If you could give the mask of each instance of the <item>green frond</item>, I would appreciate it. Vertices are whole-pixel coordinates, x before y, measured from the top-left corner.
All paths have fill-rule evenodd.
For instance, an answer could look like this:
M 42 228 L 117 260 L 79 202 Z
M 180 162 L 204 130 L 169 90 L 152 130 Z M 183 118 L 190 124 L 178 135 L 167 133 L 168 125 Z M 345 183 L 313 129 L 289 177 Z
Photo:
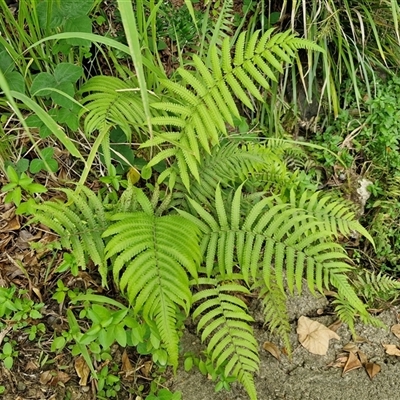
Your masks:
M 224 281 L 219 278 L 199 278 L 200 290 L 193 295 L 193 304 L 199 303 L 193 313 L 193 318 L 198 319 L 198 330 L 202 332 L 202 341 L 208 341 L 207 351 L 216 368 L 224 366 L 225 376 L 234 376 L 243 384 L 251 397 L 255 399 L 255 390 L 252 374 L 257 371 L 259 366 L 258 345 L 254 337 L 253 330 L 249 324 L 253 320 L 247 313 L 247 305 L 232 293 L 248 293 L 247 289 L 233 281 Z
M 210 147 L 218 146 L 218 137 L 227 135 L 226 123 L 233 125 L 233 116 L 240 117 L 236 103 L 238 99 L 248 109 L 253 109 L 253 100 L 264 101 L 264 95 L 259 88 L 270 89 L 270 80 L 277 81 L 277 74 L 283 73 L 283 64 L 293 62 L 297 56 L 299 39 L 289 32 L 275 33 L 272 37 L 272 30 L 269 30 L 259 38 L 260 30 L 250 34 L 242 32 L 239 36 L 234 47 L 234 58 L 232 62 L 230 38 L 226 37 L 222 42 L 221 57 L 216 48 L 211 48 L 210 53 L 211 68 L 204 63 L 199 57 L 195 56 L 193 60 L 195 71 L 178 68 L 177 73 L 181 79 L 182 83 L 166 81 L 164 86 L 172 93 L 177 100 L 175 105 L 170 102 L 160 102 L 154 106 L 158 110 L 171 113 L 166 119 L 160 118 L 154 119 L 157 125 L 164 121 L 167 125 L 172 125 L 182 133 L 181 140 L 173 145 L 179 148 L 189 145 L 193 152 L 196 164 L 201 162 L 199 148 L 210 154 Z M 193 161 L 189 156 L 180 159 L 179 172 L 184 168 L 183 172 L 193 174 L 198 173 L 198 168 L 194 164 L 183 166 L 184 162 Z M 185 176 L 185 188 L 190 191 L 191 181 Z M 194 176 L 197 181 L 199 176 Z
M 304 209 L 280 202 L 276 197 L 267 197 L 257 203 L 248 211 L 246 218 L 239 218 L 244 213 L 240 210 L 243 197 L 240 186 L 236 191 L 230 209 L 226 209 L 226 199 L 218 185 L 215 192 L 214 212 L 209 212 L 192 199 L 189 199 L 191 206 L 202 221 L 201 229 L 203 233 L 201 247 L 206 264 L 207 276 L 217 273 L 226 279 L 233 275 L 233 266 L 238 265 L 244 280 L 249 283 L 258 281 L 261 275 L 265 290 L 275 291 L 280 290 L 285 297 L 285 286 L 292 294 L 295 286 L 301 294 L 304 276 L 311 292 L 315 293 L 315 288 L 322 292 L 324 287 L 328 288 L 332 286 L 338 290 L 340 296 L 345 297 L 353 308 L 363 317 L 368 318 L 367 310 L 349 283 L 346 275 L 352 268 L 342 247 L 338 244 L 332 241 L 332 234 L 330 230 L 325 229 L 325 225 L 307 212 L 307 202 L 303 203 Z M 180 211 L 184 217 L 188 214 Z M 243 221 L 238 224 L 238 219 Z
M 356 218 L 353 209 L 354 209 L 354 205 L 342 199 L 338 199 L 328 194 L 317 192 L 313 193 L 307 190 L 302 193 L 299 199 L 295 191 L 291 189 L 290 199 L 292 205 L 297 207 L 304 208 L 309 215 L 314 215 L 316 219 L 320 221 L 325 225 L 325 229 L 331 231 L 333 235 L 337 238 L 340 234 L 344 236 L 349 237 L 354 231 L 366 237 L 373 245 L 374 242 L 371 236 L 368 232 L 359 222 Z
M 59 236 L 62 247 L 69 250 L 75 258 L 78 266 L 85 270 L 90 259 L 99 269 L 103 285 L 106 286 L 107 280 L 107 264 L 104 255 L 105 244 L 101 237 L 108 224 L 104 207 L 100 199 L 92 191 L 82 186 L 79 191 L 73 191 L 69 189 L 60 189 L 66 194 L 68 199 L 67 204 L 60 201 L 48 201 L 35 205 L 35 213 L 31 223 L 35 222 L 39 222 L 47 226 L 55 232 Z
M 265 324 L 266 324 L 271 332 L 279 335 L 282 339 L 286 348 L 291 355 L 290 333 L 291 329 L 287 307 L 287 297 L 285 293 L 277 284 L 275 279 L 271 277 L 269 287 L 265 286 L 263 279 L 258 279 L 255 283 L 252 288 L 258 291 L 258 296 L 262 303 Z
M 120 290 L 126 294 L 136 313 L 141 312 L 146 320 L 156 322 L 162 340 L 166 345 L 169 355 L 171 364 L 176 368 L 178 359 L 178 339 L 176 329 L 176 306 L 180 307 L 188 314 L 192 301 L 192 297 L 189 286 L 188 273 L 197 280 L 197 272 L 201 259 L 199 244 L 199 230 L 194 223 L 178 215 L 156 216 L 152 213 L 142 212 L 114 214 L 111 219 L 114 221 L 104 233 L 103 237 L 110 238 L 105 249 L 106 259 L 113 258 L 113 277 Z
M 96 130 L 108 130 L 116 126 L 120 126 L 130 141 L 132 129 L 140 132 L 145 120 L 145 115 L 139 90 L 133 90 L 132 86 L 116 77 L 104 76 L 97 76 L 90 79 L 84 84 L 80 90 L 80 94 L 90 93 L 83 97 L 82 102 L 84 106 L 80 113 L 80 117 L 85 116 L 84 123 L 85 134 L 90 135 Z
M 262 173 L 262 171 L 268 170 L 270 166 L 275 160 L 271 152 L 267 152 L 261 153 L 252 146 L 241 145 L 236 142 L 224 141 L 221 146 L 213 148 L 211 154 L 203 155 L 203 159 L 201 165 L 199 165 L 199 181 L 192 181 L 190 187 L 190 193 L 191 197 L 208 208 L 213 207 L 214 196 L 217 185 L 221 182 L 221 187 L 231 186 L 238 182 L 242 182 L 251 177 Z M 187 193 L 186 186 L 182 184 L 182 180 L 177 172 L 177 180 L 175 186 L 176 190 L 174 196 L 173 204 L 187 210 L 190 207 L 186 199 L 180 193 Z
M 163 80 L 162 82 L 165 87 L 175 94 L 179 99 L 179 97 L 190 106 L 192 107 L 196 107 L 199 102 L 199 101 L 196 95 L 187 89 L 183 86 L 177 83 L 167 80 Z M 158 106 L 160 109 L 162 106 L 161 102 Z
M 400 282 L 394 278 L 381 272 L 377 273 L 367 270 L 363 270 L 361 271 L 356 271 L 352 280 L 352 284 L 355 288 L 358 294 L 363 297 L 366 302 L 372 306 L 378 301 L 386 301 L 390 299 L 396 299 L 400 294 Z
M 354 289 L 350 284 L 348 278 L 345 274 L 336 272 L 333 267 L 329 274 L 330 279 L 332 286 L 336 288 L 338 292 L 338 297 L 347 301 L 348 307 L 350 307 L 354 310 L 354 314 L 358 313 L 361 316 L 367 319 L 370 317 L 365 305 L 358 297 Z
M 239 66 L 243 64 L 244 60 L 245 43 L 246 41 L 247 32 L 243 31 L 239 36 L 236 43 L 235 50 L 235 56 L 233 62 L 234 66 Z
M 183 119 L 176 117 L 153 117 L 152 120 L 152 124 L 155 125 L 162 125 L 180 127 L 184 127 L 185 125 L 184 121 L 181 120 Z

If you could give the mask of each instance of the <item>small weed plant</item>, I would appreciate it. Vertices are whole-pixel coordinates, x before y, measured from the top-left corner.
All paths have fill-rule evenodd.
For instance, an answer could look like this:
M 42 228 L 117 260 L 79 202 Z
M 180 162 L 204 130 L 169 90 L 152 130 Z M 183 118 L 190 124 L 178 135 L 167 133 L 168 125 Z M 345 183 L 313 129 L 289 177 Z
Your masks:
M 400 245 L 399 214 L 399 206 L 398 197 L 400 193 L 400 157 L 399 153 L 400 133 L 400 127 L 399 123 L 400 109 L 397 104 L 396 99 L 400 92 L 400 79 L 396 77 L 388 77 L 386 81 L 381 81 L 378 86 L 376 96 L 369 98 L 365 103 L 361 111 L 357 111 L 355 102 L 348 101 L 348 108 L 341 113 L 336 121 L 323 133 L 316 136 L 316 141 L 324 144 L 334 152 L 340 149 L 338 154 L 349 170 L 354 169 L 362 174 L 372 182 L 369 188 L 371 197 L 366 206 L 366 211 L 363 219 L 376 244 L 376 248 L 370 250 L 376 252 L 374 258 L 379 270 L 388 272 L 397 276 L 399 272 L 398 267 Z M 331 155 L 326 152 L 323 159 L 319 158 L 327 167 L 335 165 L 337 161 Z M 354 119 L 354 112 L 359 116 Z

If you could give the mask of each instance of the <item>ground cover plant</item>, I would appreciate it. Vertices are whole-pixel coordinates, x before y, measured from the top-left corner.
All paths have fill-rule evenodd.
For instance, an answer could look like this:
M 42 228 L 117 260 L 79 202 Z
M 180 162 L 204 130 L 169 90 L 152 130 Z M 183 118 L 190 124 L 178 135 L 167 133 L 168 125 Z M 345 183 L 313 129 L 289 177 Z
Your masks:
M 118 398 L 126 392 L 151 399 L 161 398 L 180 399 L 180 395 L 161 388 L 168 365 L 175 373 L 180 363 L 180 339 L 186 323 L 194 323 L 204 345 L 204 356 L 186 355 L 185 366 L 188 370 L 194 364 L 217 380 L 217 389 L 228 389 L 234 380 L 242 384 L 251 400 L 258 398 L 253 380 L 259 364 L 259 352 L 248 304 L 252 297 L 258 298 L 269 330 L 278 333 L 289 356 L 291 351 L 287 297 L 302 293 L 304 285 L 314 294 L 330 290 L 336 315 L 353 331 L 356 317 L 369 324 L 380 325 L 368 309 L 377 297 L 389 301 L 396 297 L 398 281 L 373 271 L 357 275 L 354 261 L 346 251 L 346 242 L 356 235 L 382 256 L 385 244 L 374 240 L 374 225 L 369 233 L 358 220 L 360 213 L 344 194 L 318 190 L 323 178 L 317 168 L 329 168 L 323 155 L 330 155 L 333 165 L 347 166 L 345 157 L 329 141 L 297 142 L 286 129 L 288 116 L 297 117 L 297 94 L 291 93 L 292 105 L 288 107 L 285 86 L 291 73 L 292 87 L 304 83 L 304 53 L 310 58 L 315 74 L 321 59 L 325 68 L 333 58 L 323 40 L 295 33 L 296 8 L 291 11 L 292 27 L 280 23 L 275 5 L 226 2 L 222 4 L 179 4 L 179 19 L 170 27 L 171 10 L 162 1 L 131 4 L 122 0 L 108 5 L 87 0 L 78 10 L 74 2 L 27 1 L 12 13 L 5 1 L 0 5 L 9 22 L 3 22 L 8 39 L 0 41 L 0 83 L 4 96 L 0 107 L 9 112 L 2 138 L 1 156 L 3 172 L 4 232 L 27 231 L 18 237 L 28 251 L 21 260 L 7 256 L 11 266 L 2 272 L 0 316 L 6 332 L 0 357 L 6 370 L 13 370 L 25 344 L 17 344 L 12 333 L 17 330 L 29 341 L 44 343 L 32 369 L 41 370 L 41 383 L 53 387 L 64 386 L 72 377 L 64 371 L 73 362 L 82 387 L 93 381 L 93 395 L 99 398 Z M 392 102 L 381 95 L 371 99 L 371 114 L 359 139 L 366 158 L 389 174 L 396 168 L 397 138 L 391 134 L 396 118 L 390 126 L 379 123 L 390 110 L 379 105 Z M 358 79 L 369 87 L 364 74 L 347 67 L 356 108 L 360 104 Z M 330 85 L 332 74 L 325 69 L 323 86 L 339 93 L 340 81 Z M 120 26 L 118 33 L 104 32 L 105 15 Z M 353 48 L 350 44 L 340 55 L 352 65 L 348 58 Z M 339 102 L 332 103 L 333 117 L 338 115 Z M 367 142 L 373 134 L 386 141 Z M 387 83 L 391 93 L 397 84 L 395 79 Z M 12 238 L 8 235 L 1 244 L 5 249 Z M 166 49 L 175 57 L 165 62 Z M 397 239 L 397 231 L 386 234 Z M 314 19 L 320 15 L 313 7 Z M 159 367 L 155 374 L 151 362 Z M 262 18 L 256 11 L 262 6 Z

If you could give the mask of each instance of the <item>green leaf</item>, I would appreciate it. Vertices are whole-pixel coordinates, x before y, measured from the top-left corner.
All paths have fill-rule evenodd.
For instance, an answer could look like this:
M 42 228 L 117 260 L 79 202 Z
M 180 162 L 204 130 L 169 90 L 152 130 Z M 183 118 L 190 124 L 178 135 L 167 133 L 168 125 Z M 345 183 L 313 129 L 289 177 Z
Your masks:
M 41 154 L 42 158 L 46 160 L 47 161 L 53 157 L 54 153 L 54 148 L 52 147 L 47 147 L 41 150 Z
M 31 312 L 29 314 L 30 318 L 34 319 L 38 319 L 42 318 L 42 314 L 39 311 L 35 310 L 31 310 Z
M 13 357 L 9 356 L 10 357 L 6 357 L 3 361 L 4 365 L 6 369 L 11 370 L 11 369 L 13 365 L 13 361 L 14 363 Z
M 3 346 L 3 354 L 7 356 L 11 356 L 13 352 L 13 349 L 11 344 L 9 343 L 11 342 L 6 342 Z
M 49 96 L 52 92 L 47 88 L 54 88 L 58 85 L 55 79 L 50 73 L 46 72 L 42 72 L 35 76 L 33 80 L 30 90 L 32 96 Z
M 22 194 L 21 187 L 17 186 L 13 191 L 8 194 L 11 195 L 12 201 L 16 204 L 14 205 L 19 206 L 21 202 L 22 198 Z M 8 195 L 7 197 L 6 195 L 6 203 L 7 201 Z
M 147 180 L 151 178 L 152 174 L 152 168 L 148 166 L 144 166 L 141 171 L 141 176 L 142 178 Z
M 15 71 L 11 71 L 13 72 L 8 72 L 5 74 L 5 78 L 8 82 L 10 89 L 19 92 L 24 93 L 25 91 L 25 81 L 23 77 L 20 72 Z
M 76 112 L 70 109 L 62 107 L 58 111 L 57 117 L 56 118 L 58 123 L 64 123 L 69 127 L 71 131 L 75 131 L 79 128 L 79 123 L 78 112 Z
M 122 347 L 126 347 L 127 341 L 127 334 L 123 323 L 121 323 L 115 326 L 115 339 L 120 346 Z
M 58 85 L 65 82 L 74 83 L 78 81 L 82 76 L 83 75 L 83 71 L 82 67 L 69 63 L 61 63 L 59 64 L 58 64 L 54 71 L 54 78 Z
M 14 189 L 14 188 L 18 186 L 18 183 L 13 183 L 15 182 L 4 185 L 1 189 L 1 192 L 7 192 Z
M 47 192 L 47 191 L 46 187 L 40 184 L 36 183 L 30 183 L 26 188 L 27 191 L 31 194 L 39 193 L 43 193 Z
M 47 161 L 48 167 L 50 171 L 48 172 L 53 172 L 53 173 L 57 172 L 59 167 L 58 162 L 54 159 L 50 159 L 48 160 Z
M 192 369 L 193 365 L 193 358 L 191 357 L 186 357 L 184 363 L 184 369 L 187 373 L 188 372 Z
M 87 16 L 85 15 L 83 16 L 67 20 L 63 30 L 66 32 L 81 32 L 92 33 L 92 20 Z M 65 40 L 67 43 L 74 46 L 90 47 L 91 43 L 89 40 L 82 39 L 78 38 L 73 38 Z
M 29 167 L 29 171 L 33 174 L 35 174 L 39 172 L 43 169 L 44 169 L 44 164 L 42 160 L 40 159 L 33 159 L 31 162 Z
M 8 166 L 7 169 L 7 176 L 9 181 L 13 183 L 18 183 L 19 181 L 19 177 L 16 171 L 12 166 Z
M 5 46 L 0 45 L 0 70 L 6 75 L 15 69 L 15 64 L 13 60 L 7 51 L 4 47 Z
M 10 95 L 17 99 L 22 101 L 24 104 L 35 112 L 43 122 L 52 132 L 57 138 L 66 148 L 72 156 L 82 159 L 83 160 L 82 156 L 72 141 L 61 129 L 50 115 L 44 110 L 35 102 L 27 96 L 19 92 L 11 91 Z
M 63 349 L 66 343 L 66 339 L 62 336 L 59 336 L 54 339 L 51 345 L 51 351 L 54 352 L 58 351 Z

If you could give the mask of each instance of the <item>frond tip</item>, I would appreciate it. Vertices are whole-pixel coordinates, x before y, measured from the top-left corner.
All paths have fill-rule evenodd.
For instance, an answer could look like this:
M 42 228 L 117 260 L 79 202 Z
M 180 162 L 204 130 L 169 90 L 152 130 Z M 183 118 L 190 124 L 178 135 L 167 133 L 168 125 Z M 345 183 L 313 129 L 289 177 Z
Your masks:
M 244 385 L 251 399 L 256 399 L 256 393 L 252 374 L 257 371 L 259 364 L 258 345 L 250 323 L 254 320 L 247 312 L 247 305 L 232 293 L 248 293 L 248 289 L 233 281 L 223 281 L 217 278 L 216 279 L 206 278 L 200 278 L 198 283 L 205 287 L 193 296 L 194 303 L 200 303 L 193 313 L 193 319 L 200 317 L 197 326 L 198 330 L 202 332 L 201 341 L 208 340 L 207 351 L 216 368 L 224 366 L 224 376 L 234 376 Z

